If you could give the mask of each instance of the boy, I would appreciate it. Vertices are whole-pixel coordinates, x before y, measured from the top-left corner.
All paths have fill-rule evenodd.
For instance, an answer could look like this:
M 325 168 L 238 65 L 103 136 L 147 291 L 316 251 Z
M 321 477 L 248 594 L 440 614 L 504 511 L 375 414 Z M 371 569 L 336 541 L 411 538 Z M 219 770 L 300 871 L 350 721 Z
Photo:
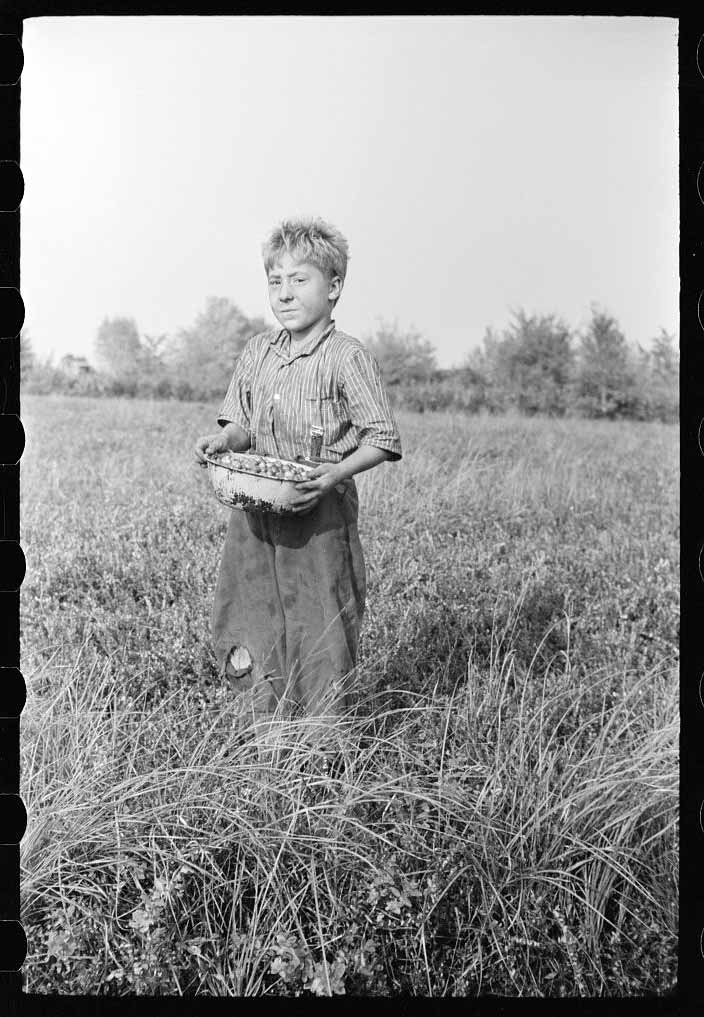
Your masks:
M 251 337 L 238 360 L 218 418 L 221 433 L 197 439 L 195 455 L 203 466 L 206 454 L 250 449 L 286 459 L 313 458 L 320 462 L 309 480 L 298 483 L 293 517 L 232 510 L 223 551 L 212 613 L 213 640 L 221 675 L 229 674 L 236 692 L 247 692 L 256 716 L 270 716 L 281 699 L 314 714 L 324 708 L 335 693 L 341 706 L 352 702 L 341 681 L 355 666 L 366 589 L 364 560 L 357 528 L 358 499 L 353 476 L 386 460 L 401 459 L 400 439 L 376 361 L 360 342 L 337 329 L 331 315 L 345 282 L 348 244 L 338 229 L 318 218 L 287 220 L 273 230 L 263 249 L 271 309 L 281 327 Z

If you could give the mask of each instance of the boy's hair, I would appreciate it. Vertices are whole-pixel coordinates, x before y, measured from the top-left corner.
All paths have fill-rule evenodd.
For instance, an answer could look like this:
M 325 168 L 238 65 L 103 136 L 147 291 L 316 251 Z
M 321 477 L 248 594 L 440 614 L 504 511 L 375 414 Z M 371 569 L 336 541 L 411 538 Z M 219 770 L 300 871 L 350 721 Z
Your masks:
M 314 265 L 330 278 L 337 275 L 343 284 L 345 279 L 348 259 L 348 242 L 341 232 L 335 227 L 319 217 L 303 217 L 284 220 L 272 230 L 262 248 L 265 270 L 269 271 L 283 251 Z

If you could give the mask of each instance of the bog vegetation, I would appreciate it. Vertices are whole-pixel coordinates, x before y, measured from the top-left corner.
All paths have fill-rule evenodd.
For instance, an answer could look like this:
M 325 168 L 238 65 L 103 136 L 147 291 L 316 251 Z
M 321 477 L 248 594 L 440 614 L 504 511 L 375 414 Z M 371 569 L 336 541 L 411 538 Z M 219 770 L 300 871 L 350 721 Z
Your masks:
M 29 694 L 23 717 L 22 793 L 30 819 L 22 847 L 22 908 L 29 945 L 24 982 L 32 992 L 253 995 L 603 995 L 667 993 L 676 983 L 677 899 L 678 575 L 676 430 L 665 424 L 399 412 L 406 458 L 360 477 L 361 531 L 368 562 L 369 593 L 361 656 L 358 713 L 328 726 L 300 719 L 285 722 L 259 747 L 236 723 L 236 704 L 217 678 L 209 646 L 208 612 L 227 515 L 190 457 L 193 437 L 211 428 L 217 404 L 26 396 L 22 408 L 28 443 L 22 462 L 22 542 L 28 565 L 22 592 L 22 663 Z
M 453 369 L 438 369 L 434 345 L 415 330 L 401 329 L 397 323 L 379 322 L 375 332 L 362 338 L 377 357 L 394 406 L 421 412 L 438 410 L 476 413 L 483 410 L 497 415 L 514 409 L 525 415 L 575 415 L 595 419 L 626 419 L 676 421 L 678 413 L 678 349 L 676 338 L 664 330 L 644 343 L 629 344 L 613 315 L 594 305 L 588 327 L 578 332 L 552 314 L 529 314 L 519 309 L 503 330 L 488 328 L 480 347 L 470 353 Z M 135 321 L 129 317 L 106 318 L 97 330 L 93 350 L 94 367 L 84 358 L 67 355 L 57 364 L 35 357 L 28 332 L 22 336 L 22 377 L 24 390 L 37 393 L 64 392 L 68 394 L 137 396 L 189 400 L 221 400 L 223 392 L 223 364 L 233 364 L 249 336 L 267 327 L 263 319 L 250 319 L 226 297 L 211 297 L 191 327 L 172 335 L 140 335 Z

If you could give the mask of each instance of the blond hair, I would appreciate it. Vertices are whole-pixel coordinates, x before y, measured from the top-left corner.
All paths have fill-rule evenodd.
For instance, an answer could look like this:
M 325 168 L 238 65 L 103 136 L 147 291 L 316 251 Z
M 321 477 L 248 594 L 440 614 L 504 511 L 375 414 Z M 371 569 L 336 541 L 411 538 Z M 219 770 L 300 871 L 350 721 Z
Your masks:
M 346 275 L 348 258 L 348 242 L 341 232 L 335 227 L 318 216 L 286 219 L 273 229 L 262 247 L 265 271 L 269 271 L 283 252 L 287 251 L 291 256 L 314 265 L 329 278 L 337 276 L 343 284 Z

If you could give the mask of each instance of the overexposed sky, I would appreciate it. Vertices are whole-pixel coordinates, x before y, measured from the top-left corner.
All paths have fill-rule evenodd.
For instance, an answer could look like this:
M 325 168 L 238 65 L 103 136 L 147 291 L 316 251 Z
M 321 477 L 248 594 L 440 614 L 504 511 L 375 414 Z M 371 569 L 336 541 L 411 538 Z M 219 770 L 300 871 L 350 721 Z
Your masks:
M 645 343 L 662 328 L 678 329 L 677 20 L 664 18 L 588 17 L 76 17 L 28 19 L 24 24 L 24 69 L 21 81 L 21 162 L 26 188 L 21 210 L 21 283 L 28 329 L 38 355 L 90 354 L 95 333 L 103 316 L 131 315 L 143 334 L 171 333 L 192 323 L 210 295 L 229 297 L 248 314 L 270 317 L 259 247 L 269 228 L 286 215 L 310 212 L 330 219 L 348 236 L 351 255 L 347 282 L 335 316 L 340 327 L 363 338 L 381 317 L 421 331 L 436 347 L 441 365 L 456 363 L 481 340 L 486 326 L 504 326 L 512 308 L 563 315 L 574 327 L 585 324 L 593 301 L 615 314 L 630 341 Z

